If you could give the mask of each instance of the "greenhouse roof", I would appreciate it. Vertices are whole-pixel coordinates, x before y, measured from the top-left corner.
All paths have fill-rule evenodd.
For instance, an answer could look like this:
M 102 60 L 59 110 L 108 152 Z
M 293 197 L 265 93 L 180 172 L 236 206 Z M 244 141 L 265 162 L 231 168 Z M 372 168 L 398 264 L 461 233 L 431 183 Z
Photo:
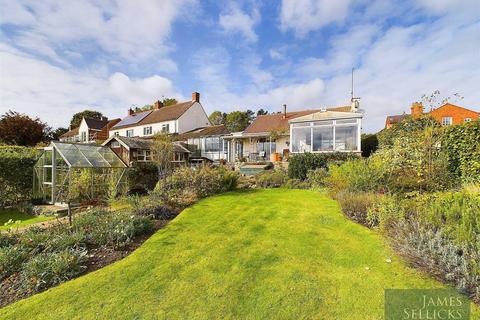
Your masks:
M 70 167 L 85 168 L 124 168 L 126 166 L 114 152 L 110 148 L 102 146 L 85 144 L 67 143 L 55 141 L 50 144 L 60 155 Z

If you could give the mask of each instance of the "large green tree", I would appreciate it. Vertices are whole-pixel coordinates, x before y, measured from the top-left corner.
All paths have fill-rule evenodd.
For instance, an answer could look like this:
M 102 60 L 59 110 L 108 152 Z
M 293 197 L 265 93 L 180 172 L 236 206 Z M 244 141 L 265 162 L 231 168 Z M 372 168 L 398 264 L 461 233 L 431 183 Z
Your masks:
M 69 131 L 67 128 L 60 127 L 56 129 L 51 131 L 50 132 L 47 138 L 50 141 L 54 140 L 58 140 L 60 136 Z
M 43 122 L 38 118 L 32 118 L 27 115 L 10 110 L 1 116 L 0 117 L 0 142 L 11 145 L 28 146 L 34 146 L 41 142 L 46 141 L 51 129 L 47 124 Z
M 250 124 L 251 120 L 248 113 L 246 112 L 238 111 L 235 111 L 228 113 L 226 117 L 226 126 L 230 132 L 232 132 L 243 131 Z
M 225 124 L 226 122 L 226 118 L 227 114 L 220 111 L 215 111 L 210 114 L 209 119 L 212 124 L 215 125 Z
M 85 110 L 74 114 L 70 122 L 70 127 L 73 128 L 80 126 L 81 121 L 83 117 L 87 117 L 97 119 L 101 119 L 103 115 L 101 112 L 92 110 Z
M 178 102 L 176 99 L 172 98 L 164 98 L 162 101 L 163 105 L 166 106 L 174 105 L 178 103 Z M 135 107 L 134 110 L 136 112 L 140 112 L 145 111 L 152 110 L 154 106 L 150 104 L 148 104 L 141 107 Z

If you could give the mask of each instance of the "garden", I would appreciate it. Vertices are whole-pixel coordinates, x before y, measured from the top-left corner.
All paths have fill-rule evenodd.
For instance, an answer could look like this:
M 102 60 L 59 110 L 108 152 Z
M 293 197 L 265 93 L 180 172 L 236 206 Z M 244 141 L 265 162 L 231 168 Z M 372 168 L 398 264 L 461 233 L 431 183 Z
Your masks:
M 378 134 L 379 148 L 365 158 L 345 153 L 298 154 L 290 157 L 288 169 L 268 170 L 254 176 L 243 176 L 226 166 L 172 169 L 158 179 L 156 164 L 138 166 L 128 172 L 128 191 L 120 193 L 106 187 L 93 203 L 89 193 L 74 192 L 76 200 L 88 204 L 73 214 L 72 222 L 54 216 L 47 227 L 29 227 L 11 226 L 0 234 L 0 278 L 1 316 L 22 319 L 34 313 L 40 318 L 51 318 L 47 311 L 56 308 L 58 318 L 191 318 L 298 317 L 343 318 L 353 315 L 364 320 L 382 317 L 384 288 L 431 288 L 452 286 L 478 304 L 480 300 L 480 121 L 443 128 L 427 117 L 416 120 L 410 119 Z M 19 190 L 12 190 L 3 207 L 9 210 L 26 199 Z M 478 306 L 473 306 L 473 315 L 480 316 Z M 1 176 L 0 183 L 8 184 L 8 177 Z

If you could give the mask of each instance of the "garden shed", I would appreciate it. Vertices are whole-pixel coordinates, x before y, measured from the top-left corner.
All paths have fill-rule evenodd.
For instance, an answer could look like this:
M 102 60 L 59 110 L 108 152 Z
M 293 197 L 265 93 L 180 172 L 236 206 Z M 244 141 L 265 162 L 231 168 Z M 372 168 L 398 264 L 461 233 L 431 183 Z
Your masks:
M 34 197 L 48 203 L 64 203 L 71 200 L 94 200 L 121 192 L 126 185 L 126 173 L 127 167 L 122 161 L 109 147 L 87 144 L 68 143 L 55 141 L 45 148 L 34 166 L 34 183 L 33 187 Z

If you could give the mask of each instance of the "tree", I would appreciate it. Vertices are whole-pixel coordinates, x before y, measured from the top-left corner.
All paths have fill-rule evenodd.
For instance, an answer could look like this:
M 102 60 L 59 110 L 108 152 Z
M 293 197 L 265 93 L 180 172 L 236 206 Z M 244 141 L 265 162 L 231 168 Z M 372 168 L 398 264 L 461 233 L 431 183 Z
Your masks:
M 47 124 L 41 121 L 38 117 L 33 119 L 25 114 L 21 114 L 10 110 L 0 117 L 0 141 L 6 144 L 24 146 L 34 146 L 39 143 L 47 140 L 47 137 L 51 129 Z
M 159 180 L 166 176 L 171 168 L 172 161 L 174 157 L 174 148 L 173 141 L 171 136 L 165 133 L 156 133 L 154 136 L 151 148 L 152 161 L 157 165 L 159 177 Z
M 251 120 L 251 119 L 247 110 L 247 112 L 238 111 L 234 111 L 229 113 L 226 115 L 226 123 L 227 129 L 231 132 L 243 131 L 250 124 Z
M 263 115 L 267 115 L 268 113 L 268 111 L 267 111 L 262 108 L 258 110 L 256 115 L 258 116 Z
M 71 128 L 74 128 L 79 127 L 83 117 L 87 117 L 91 118 L 98 119 L 100 120 L 103 116 L 102 112 L 90 110 L 85 110 L 81 112 L 79 112 L 74 114 L 71 120 L 70 125 Z
M 227 114 L 219 111 L 213 111 L 209 117 L 210 122 L 214 125 L 226 124 L 226 118 Z
M 147 111 L 153 109 L 153 105 L 147 104 L 142 107 L 138 107 L 138 106 L 133 109 L 135 113 L 136 112 L 140 112 Z
M 60 127 L 56 129 L 52 131 L 51 130 L 47 138 L 50 141 L 55 140 L 59 140 L 59 137 L 70 130 L 67 129 L 62 127 Z
M 168 106 L 177 104 L 179 102 L 174 98 L 164 98 L 162 102 L 163 102 L 164 106 Z
M 452 102 L 456 102 L 465 98 L 458 93 L 455 93 L 451 96 L 442 96 L 439 90 L 435 90 L 433 93 L 429 94 L 423 94 L 421 98 L 422 100 L 422 104 L 427 107 L 431 110 L 435 109 L 447 103 Z

